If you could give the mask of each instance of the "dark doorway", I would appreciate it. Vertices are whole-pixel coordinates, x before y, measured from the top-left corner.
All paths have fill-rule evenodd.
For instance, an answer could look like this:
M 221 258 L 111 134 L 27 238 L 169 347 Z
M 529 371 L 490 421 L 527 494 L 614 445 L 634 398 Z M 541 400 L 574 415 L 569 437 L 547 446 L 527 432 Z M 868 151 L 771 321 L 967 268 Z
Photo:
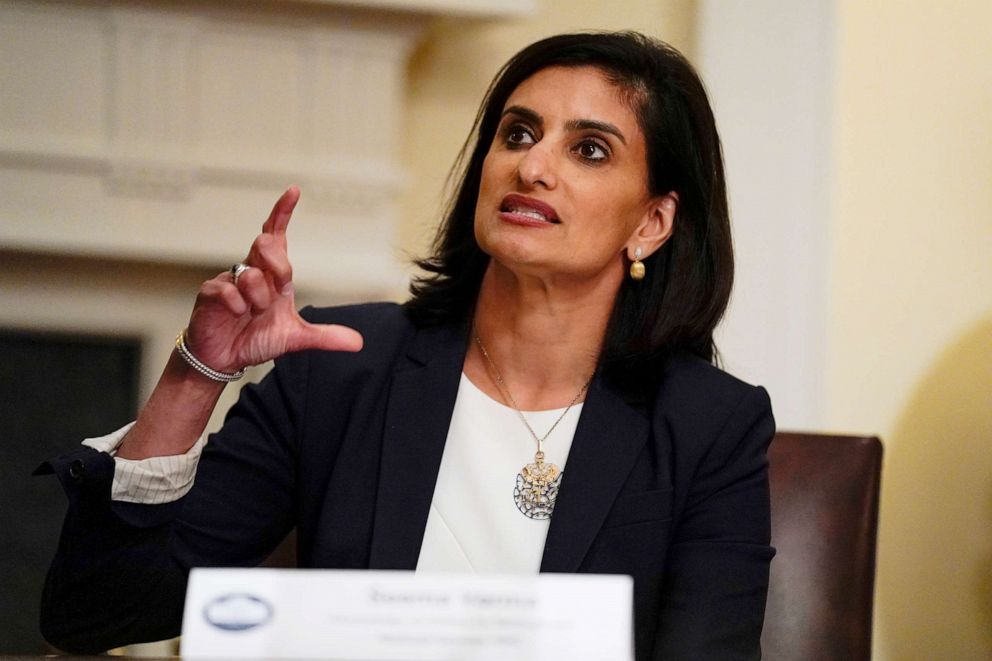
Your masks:
M 0 330 L 0 429 L 4 430 L 0 450 L 0 529 L 3 538 L 0 549 L 0 654 L 38 654 L 44 646 L 39 630 L 39 601 L 45 573 L 54 553 L 66 505 L 61 488 L 53 477 L 31 477 L 31 472 L 46 459 L 76 447 L 84 438 L 109 433 L 132 419 L 136 415 L 140 358 L 139 339 L 12 330 Z

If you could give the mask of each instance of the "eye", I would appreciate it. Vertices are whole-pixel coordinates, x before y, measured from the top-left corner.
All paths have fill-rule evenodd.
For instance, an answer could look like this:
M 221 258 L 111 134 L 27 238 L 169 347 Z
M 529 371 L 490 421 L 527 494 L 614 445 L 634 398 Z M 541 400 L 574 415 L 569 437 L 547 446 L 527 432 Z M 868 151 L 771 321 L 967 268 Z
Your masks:
M 504 139 L 507 145 L 511 147 L 518 147 L 533 144 L 537 141 L 529 128 L 520 124 L 514 124 L 505 128 L 504 133 Z
M 607 147 L 596 140 L 586 139 L 576 145 L 574 152 L 581 158 L 586 161 L 593 162 L 600 162 L 606 160 L 609 156 L 609 151 Z

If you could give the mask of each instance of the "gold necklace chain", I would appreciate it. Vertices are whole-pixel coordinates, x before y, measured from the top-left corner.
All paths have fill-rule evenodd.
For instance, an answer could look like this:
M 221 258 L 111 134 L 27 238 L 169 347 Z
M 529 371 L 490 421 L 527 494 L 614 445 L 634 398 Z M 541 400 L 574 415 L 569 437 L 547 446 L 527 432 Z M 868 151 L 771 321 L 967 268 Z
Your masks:
M 492 370 L 497 386 L 507 399 L 538 445 L 538 452 L 543 456 L 543 444 L 591 384 L 592 376 L 575 395 L 561 414 L 543 437 L 539 437 L 529 423 L 513 397 L 506 383 L 477 333 L 475 333 L 474 338 L 488 364 Z
M 523 515 L 533 520 L 545 520 L 551 517 L 554 510 L 563 475 L 561 469 L 553 463 L 544 463 L 543 442 L 547 439 L 591 384 L 592 376 L 582 387 L 543 437 L 538 437 L 517 404 L 503 378 L 477 333 L 474 333 L 474 338 L 491 370 L 498 389 L 506 398 L 534 439 L 538 444 L 533 463 L 526 464 L 517 475 L 513 495 L 514 503 Z

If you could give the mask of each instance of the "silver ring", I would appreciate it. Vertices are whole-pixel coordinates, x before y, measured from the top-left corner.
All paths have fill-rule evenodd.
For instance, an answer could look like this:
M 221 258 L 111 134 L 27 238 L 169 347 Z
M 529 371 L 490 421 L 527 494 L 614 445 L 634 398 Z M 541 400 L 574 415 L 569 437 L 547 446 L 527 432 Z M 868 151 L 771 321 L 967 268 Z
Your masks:
M 250 268 L 249 266 L 243 263 L 237 263 L 231 266 L 230 271 L 232 278 L 233 284 L 237 286 L 239 278 L 242 274 Z

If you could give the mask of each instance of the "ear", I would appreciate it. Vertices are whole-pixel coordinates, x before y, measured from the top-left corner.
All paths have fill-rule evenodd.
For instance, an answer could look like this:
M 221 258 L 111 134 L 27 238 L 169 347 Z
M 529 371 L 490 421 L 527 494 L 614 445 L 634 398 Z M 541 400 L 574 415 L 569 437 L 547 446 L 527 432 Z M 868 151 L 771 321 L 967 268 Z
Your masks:
M 644 216 L 633 232 L 625 247 L 627 258 L 634 262 L 636 249 L 641 248 L 640 259 L 644 259 L 660 249 L 672 234 L 677 213 L 679 197 L 675 190 L 668 193 L 654 198 L 649 201 Z

